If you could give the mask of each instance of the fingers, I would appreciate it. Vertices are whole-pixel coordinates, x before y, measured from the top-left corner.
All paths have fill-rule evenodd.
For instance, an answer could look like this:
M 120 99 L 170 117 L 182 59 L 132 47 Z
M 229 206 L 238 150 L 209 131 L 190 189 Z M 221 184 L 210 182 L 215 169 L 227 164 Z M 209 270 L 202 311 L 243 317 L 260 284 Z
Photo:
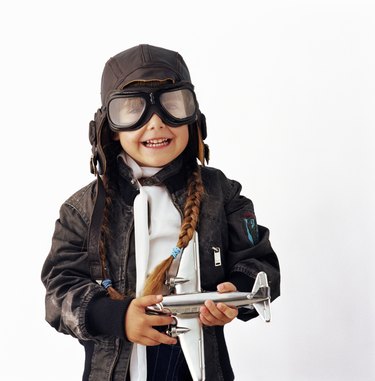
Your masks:
M 140 321 L 136 326 L 132 325 L 127 327 L 127 336 L 129 341 L 140 344 L 145 345 L 157 345 L 162 344 L 173 345 L 177 343 L 176 339 L 171 337 L 164 333 L 158 331 L 153 327 L 153 323 Z M 169 325 L 167 323 L 162 325 Z
M 224 282 L 220 284 L 217 287 L 218 292 L 222 293 L 226 292 L 230 292 L 237 291 L 236 287 L 230 282 Z
M 151 328 L 147 328 L 147 329 L 142 330 L 140 334 L 133 341 L 133 342 L 144 345 L 148 346 L 161 345 L 159 344 L 173 345 L 177 343 L 176 339 L 169 336 L 164 333 L 159 332 L 155 329 Z
M 217 306 L 217 309 L 221 311 L 226 317 L 230 321 L 237 317 L 238 313 L 238 309 L 236 308 L 229 307 L 229 306 L 223 303 L 219 303 Z
M 237 309 L 230 307 L 223 303 L 219 303 L 216 305 L 211 300 L 207 300 L 204 306 L 201 307 L 200 312 L 200 319 L 202 323 L 209 326 L 220 325 L 224 325 L 228 323 L 234 319 L 238 314 Z
M 167 315 L 150 315 L 146 314 L 145 319 L 146 324 L 148 324 L 152 326 L 163 326 L 171 324 L 175 321 L 174 320 L 171 316 Z
M 216 305 L 212 300 L 207 300 L 200 310 L 200 319 L 202 323 L 209 326 L 220 325 L 224 325 L 228 323 L 234 319 L 238 314 L 238 312 L 236 308 L 229 307 L 229 306 L 223 303 L 219 303 Z M 235 285 L 230 282 L 223 282 L 217 286 L 217 290 L 221 293 L 237 291 Z
M 148 296 L 144 296 L 134 299 L 134 303 L 135 302 L 137 306 L 144 308 L 160 302 L 161 302 L 163 298 L 162 295 L 146 295 Z
M 163 344 L 172 345 L 177 343 L 176 339 L 168 336 L 165 333 L 159 332 L 152 327 L 156 326 L 166 326 L 172 323 L 174 319 L 170 316 L 160 315 L 147 315 L 144 308 L 146 307 L 159 302 L 163 299 L 161 295 L 151 295 L 134 299 L 130 304 L 126 313 L 125 320 L 125 332 L 129 341 L 144 345 L 156 345 Z

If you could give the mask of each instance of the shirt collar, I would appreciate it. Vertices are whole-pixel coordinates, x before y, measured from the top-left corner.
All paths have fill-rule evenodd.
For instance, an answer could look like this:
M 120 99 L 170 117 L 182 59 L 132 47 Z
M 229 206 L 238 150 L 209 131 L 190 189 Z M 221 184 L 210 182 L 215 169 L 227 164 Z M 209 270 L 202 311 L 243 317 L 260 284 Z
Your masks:
M 156 167 L 143 167 L 138 164 L 133 158 L 123 151 L 119 156 L 120 156 L 127 165 L 132 171 L 134 178 L 138 180 L 142 178 L 146 178 L 154 176 L 155 174 L 159 172 L 162 168 Z
M 172 192 L 185 187 L 187 180 L 195 163 L 185 163 L 183 155 L 181 155 L 164 167 L 158 168 L 156 174 L 142 179 L 142 185 L 149 185 L 147 186 L 164 184 Z M 124 152 L 118 155 L 118 161 L 119 175 L 133 184 L 134 178 L 134 176 L 139 175 L 141 173 L 134 174 L 133 170 L 124 158 L 127 156 L 131 159 L 129 162 L 134 161 L 130 156 Z M 135 165 L 139 166 L 135 161 Z

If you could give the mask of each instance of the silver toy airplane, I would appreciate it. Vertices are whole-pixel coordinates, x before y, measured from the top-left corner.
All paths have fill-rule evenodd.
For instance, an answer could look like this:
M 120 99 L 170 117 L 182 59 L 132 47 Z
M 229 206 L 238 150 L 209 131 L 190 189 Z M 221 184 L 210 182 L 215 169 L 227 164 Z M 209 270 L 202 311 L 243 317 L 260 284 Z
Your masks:
M 259 314 L 266 322 L 270 322 L 270 293 L 267 280 L 267 275 L 263 272 L 259 272 L 252 290 L 252 292 L 234 292 L 224 293 L 214 292 L 190 293 L 164 296 L 163 301 L 157 304 L 147 307 L 147 312 L 162 314 L 166 314 L 174 316 L 183 315 L 194 315 L 199 314 L 200 308 L 206 300 L 211 300 L 216 303 L 222 302 L 232 307 L 242 307 L 252 309 L 256 309 Z
M 175 285 L 176 294 L 172 295 L 164 296 L 162 302 L 146 308 L 148 314 L 166 314 L 174 316 L 174 323 L 168 327 L 166 333 L 173 337 L 178 337 L 188 365 L 193 381 L 205 381 L 205 375 L 204 346 L 202 325 L 199 318 L 199 314 L 200 308 L 206 300 L 211 300 L 216 303 L 226 303 L 228 306 L 255 309 L 265 322 L 270 322 L 271 318 L 270 309 L 270 289 L 268 285 L 267 276 L 263 271 L 258 273 L 253 287 L 251 292 L 231 292 L 227 293 L 209 292 L 201 292 L 200 281 L 199 256 L 198 246 L 195 238 L 194 243 L 193 253 L 187 253 L 181 258 L 181 262 L 177 277 L 173 280 Z M 183 264 L 183 260 L 191 262 L 189 266 Z M 194 266 L 190 265 L 193 258 Z

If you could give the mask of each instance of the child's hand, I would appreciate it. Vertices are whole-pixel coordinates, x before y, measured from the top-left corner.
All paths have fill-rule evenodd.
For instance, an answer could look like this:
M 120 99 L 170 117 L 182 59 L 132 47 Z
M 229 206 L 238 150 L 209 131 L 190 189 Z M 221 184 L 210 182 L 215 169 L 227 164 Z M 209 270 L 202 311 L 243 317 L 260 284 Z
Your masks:
M 162 344 L 176 344 L 178 340 L 158 331 L 152 327 L 154 326 L 162 326 L 171 324 L 173 322 L 173 318 L 169 316 L 151 315 L 146 314 L 145 307 L 158 303 L 162 300 L 162 295 L 150 295 L 148 296 L 140 297 L 133 300 L 129 306 L 125 318 L 125 330 L 128 340 L 135 343 L 151 346 Z
M 205 305 L 200 308 L 200 319 L 203 324 L 207 326 L 222 326 L 232 321 L 238 314 L 238 309 L 230 307 L 223 303 L 216 304 L 210 300 L 205 301 Z M 217 289 L 220 293 L 236 291 L 236 287 L 231 283 L 229 282 L 225 282 L 218 285 Z

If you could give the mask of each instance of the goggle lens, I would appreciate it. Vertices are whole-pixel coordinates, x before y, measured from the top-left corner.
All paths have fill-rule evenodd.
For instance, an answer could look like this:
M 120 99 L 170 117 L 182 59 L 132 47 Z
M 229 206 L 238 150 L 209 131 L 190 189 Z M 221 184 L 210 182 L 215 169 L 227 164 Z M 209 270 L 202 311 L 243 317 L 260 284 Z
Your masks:
M 111 121 L 116 125 L 125 127 L 130 127 L 137 123 L 141 117 L 145 109 L 146 105 L 146 101 L 141 97 L 130 97 L 126 98 L 120 97 L 122 98 L 114 98 L 109 104 L 109 113 Z
M 172 116 L 177 119 L 183 119 L 191 117 L 195 111 L 195 105 L 193 96 L 191 92 L 185 88 L 181 90 L 171 91 L 160 94 L 160 102 L 164 109 Z

